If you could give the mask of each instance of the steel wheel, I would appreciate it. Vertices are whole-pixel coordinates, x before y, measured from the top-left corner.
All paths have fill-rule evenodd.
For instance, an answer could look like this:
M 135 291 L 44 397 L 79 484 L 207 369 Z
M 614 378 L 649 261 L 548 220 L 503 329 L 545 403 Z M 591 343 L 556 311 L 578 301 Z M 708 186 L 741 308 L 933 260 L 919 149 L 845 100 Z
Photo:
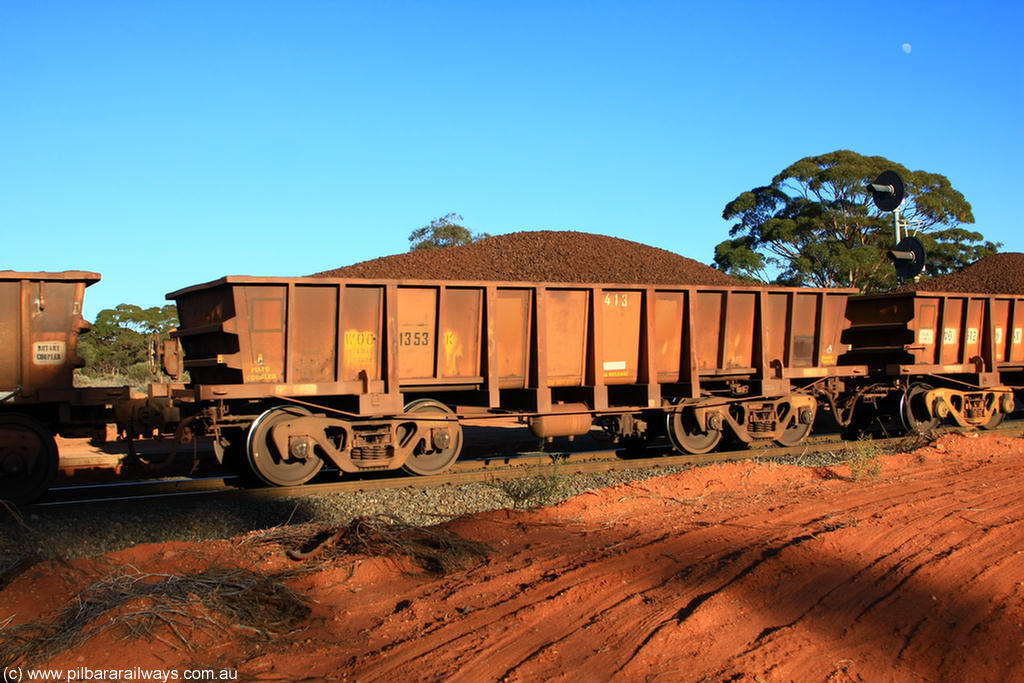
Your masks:
M 703 454 L 709 452 L 718 444 L 722 437 L 722 430 L 709 428 L 703 430 L 698 426 L 695 414 L 692 409 L 685 409 L 681 411 L 669 413 L 666 417 L 666 429 L 668 437 L 674 448 L 678 451 L 691 454 Z
M 257 418 L 250 428 L 246 442 L 246 455 L 251 469 L 262 481 L 275 486 L 297 486 L 305 483 L 318 473 L 323 465 L 323 460 L 312 452 L 301 458 L 289 453 L 280 453 L 271 437 L 271 432 L 274 426 L 298 417 L 310 415 L 309 411 L 297 406 L 282 406 L 269 409 Z
M 418 399 L 405 406 L 405 413 L 421 415 L 423 420 L 430 420 L 433 415 L 441 419 L 432 424 L 420 422 L 399 434 L 399 444 L 406 448 L 410 440 L 417 440 L 411 455 L 402 467 L 404 471 L 419 475 L 431 475 L 446 471 L 459 456 L 462 444 L 462 428 L 453 412 L 443 404 L 433 399 Z
M 995 412 L 989 420 L 989 421 L 982 425 L 979 426 L 984 429 L 994 429 L 1000 425 L 1003 421 L 1006 415 L 1000 412 Z
M 813 422 L 804 424 L 800 422 L 800 416 L 798 410 L 795 414 L 790 404 L 788 412 L 781 418 L 790 422 L 779 437 L 775 439 L 776 444 L 785 447 L 790 447 L 798 445 L 806 439 L 812 430 Z
M 908 432 L 923 434 L 933 430 L 941 422 L 940 418 L 931 415 L 925 402 L 925 395 L 933 388 L 926 384 L 914 384 L 906 391 L 901 399 L 900 413 L 904 426 Z
M 59 465 L 59 455 L 53 435 L 35 419 L 24 415 L 1 415 L 0 420 L 0 498 L 17 504 L 29 503 L 41 497 L 55 481 Z

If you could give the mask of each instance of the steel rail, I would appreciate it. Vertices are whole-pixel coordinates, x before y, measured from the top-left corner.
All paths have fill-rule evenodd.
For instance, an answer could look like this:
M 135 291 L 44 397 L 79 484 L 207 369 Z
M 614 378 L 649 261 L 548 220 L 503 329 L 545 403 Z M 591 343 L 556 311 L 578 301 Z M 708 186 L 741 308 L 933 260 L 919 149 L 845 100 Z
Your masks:
M 686 467 L 750 460 L 800 461 L 803 456 L 838 451 L 852 451 L 863 446 L 863 442 L 846 440 L 830 436 L 814 436 L 798 446 L 748 448 L 697 455 L 676 454 L 666 445 L 649 446 L 646 451 L 666 454 L 638 457 L 623 457 L 622 449 L 604 449 L 576 452 L 532 453 L 510 456 L 493 456 L 456 462 L 447 472 L 438 475 L 414 476 L 395 471 L 363 475 L 357 478 L 311 483 L 290 487 L 246 487 L 239 477 L 232 475 L 194 479 L 157 480 L 54 487 L 34 506 L 46 507 L 135 500 L 172 499 L 187 496 L 219 496 L 244 495 L 251 498 L 267 499 L 363 492 L 395 488 L 422 489 L 533 476 L 555 467 L 562 476 L 597 472 Z M 1016 437 L 1024 435 L 1024 420 L 979 432 Z M 886 449 L 898 448 L 917 437 L 904 435 L 872 439 L 871 444 Z M 943 433 L 964 433 L 964 430 L 952 428 Z

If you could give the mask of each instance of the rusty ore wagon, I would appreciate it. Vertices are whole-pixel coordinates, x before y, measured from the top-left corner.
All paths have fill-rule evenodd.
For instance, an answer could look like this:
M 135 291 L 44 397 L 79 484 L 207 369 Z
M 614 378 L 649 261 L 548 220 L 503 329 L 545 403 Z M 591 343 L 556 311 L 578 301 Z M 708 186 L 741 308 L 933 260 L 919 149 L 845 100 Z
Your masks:
M 809 435 L 818 405 L 817 395 L 842 393 L 844 379 L 866 374 L 865 367 L 838 364 L 848 290 L 747 287 L 385 280 L 229 276 L 168 294 L 177 304 L 181 326 L 176 333 L 192 383 L 172 394 L 185 416 L 178 434 L 200 431 L 214 436 L 218 457 L 240 458 L 269 484 L 292 485 L 308 481 L 328 461 L 344 473 L 401 468 L 420 475 L 442 472 L 459 456 L 463 437 L 459 418 L 516 415 L 540 438 L 579 435 L 598 425 L 618 440 L 638 442 L 664 433 L 678 450 L 688 453 L 710 452 L 727 433 L 744 442 L 798 443 Z
M 54 436 L 93 436 L 104 431 L 115 401 L 128 398 L 128 387 L 73 388 L 72 371 L 85 363 L 77 354 L 78 335 L 92 328 L 81 316 L 84 289 L 101 278 L 99 274 L 81 271 L 47 272 L 0 271 L 0 499 L 22 502 L 35 499 L 49 488 L 57 474 L 58 454 Z
M 841 340 L 851 348 L 842 357 L 840 363 L 867 367 L 867 377 L 853 384 L 845 397 L 875 404 L 868 413 L 873 415 L 883 412 L 877 406 L 889 403 L 908 431 L 925 432 L 944 421 L 964 427 L 993 428 L 1015 409 L 1014 387 L 1019 387 L 1024 369 L 1024 294 L 982 294 L 955 292 L 909 291 L 851 297 L 847 303 L 848 326 Z M 845 401 L 852 412 L 854 400 Z

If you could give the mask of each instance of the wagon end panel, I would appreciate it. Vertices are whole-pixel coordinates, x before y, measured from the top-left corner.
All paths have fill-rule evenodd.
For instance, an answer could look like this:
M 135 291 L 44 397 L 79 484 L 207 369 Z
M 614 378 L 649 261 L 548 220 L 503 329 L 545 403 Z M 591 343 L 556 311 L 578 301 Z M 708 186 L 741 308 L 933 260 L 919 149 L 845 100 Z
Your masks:
M 202 385 L 235 384 L 242 382 L 241 364 L 239 359 L 240 341 L 237 331 L 236 304 L 232 285 L 222 282 L 202 287 L 195 287 L 168 295 L 175 300 L 179 319 L 179 329 L 171 335 L 181 342 L 184 360 L 181 367 L 189 372 L 193 384 Z
M 91 329 L 91 325 L 82 318 L 82 308 L 85 287 L 100 279 L 98 274 L 78 271 L 27 273 L 4 271 L 0 273 L 0 394 L 14 402 L 37 400 L 40 391 L 72 389 L 74 369 L 84 365 L 84 361 L 77 353 L 79 335 Z
M 922 348 L 910 349 L 917 341 L 916 329 L 910 322 L 915 319 L 915 307 L 912 295 L 902 294 L 895 295 L 859 295 L 848 297 L 846 308 L 846 315 L 849 325 L 842 331 L 840 339 L 846 350 L 839 359 L 839 364 L 843 366 L 865 365 L 874 371 L 883 370 L 886 366 L 895 362 L 904 363 L 913 362 L 915 357 L 911 352 L 928 353 L 927 344 L 917 344 Z

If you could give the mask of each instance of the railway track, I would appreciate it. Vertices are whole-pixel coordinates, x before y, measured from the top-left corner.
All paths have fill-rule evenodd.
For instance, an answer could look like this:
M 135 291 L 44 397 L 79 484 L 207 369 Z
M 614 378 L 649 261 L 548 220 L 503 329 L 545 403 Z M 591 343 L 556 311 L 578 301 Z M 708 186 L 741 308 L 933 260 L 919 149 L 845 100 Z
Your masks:
M 667 467 L 683 467 L 748 460 L 772 460 L 800 462 L 802 458 L 816 454 L 854 450 L 862 446 L 861 442 L 840 439 L 837 435 L 813 436 L 803 444 L 791 447 L 748 448 L 697 455 L 678 455 L 666 445 L 650 446 L 639 456 L 611 448 L 576 452 L 532 453 L 483 457 L 458 461 L 443 475 L 413 476 L 402 473 L 386 472 L 341 480 L 322 480 L 336 475 L 326 471 L 319 481 L 292 487 L 253 487 L 235 475 L 133 481 L 53 487 L 36 507 L 80 505 L 119 501 L 138 501 L 196 496 L 225 496 L 244 495 L 251 498 L 266 499 L 339 494 L 397 488 L 421 489 L 533 476 L 555 467 L 563 475 Z M 872 443 L 885 450 L 915 447 L 920 437 L 901 436 L 874 439 Z M 1024 420 L 1016 420 L 989 432 L 1009 436 L 1024 436 Z

